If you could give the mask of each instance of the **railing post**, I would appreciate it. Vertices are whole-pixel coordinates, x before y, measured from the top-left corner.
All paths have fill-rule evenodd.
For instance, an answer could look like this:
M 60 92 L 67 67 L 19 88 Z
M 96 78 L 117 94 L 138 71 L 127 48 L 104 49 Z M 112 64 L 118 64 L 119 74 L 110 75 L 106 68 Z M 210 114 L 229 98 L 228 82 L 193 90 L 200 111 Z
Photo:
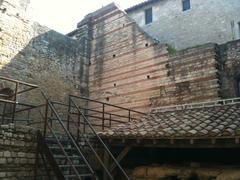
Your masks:
M 105 120 L 105 104 L 103 102 L 103 106 L 102 117 L 102 130 L 104 130 Z
M 111 129 L 112 121 L 112 114 L 110 112 L 109 119 L 110 117 L 109 124 L 109 125 Z
M 6 107 L 6 103 L 4 103 L 2 117 L 2 123 L 3 125 L 5 121 L 5 117 L 4 119 L 5 115 Z
M 129 120 L 128 120 L 130 123 L 131 119 L 131 112 L 132 111 L 128 110 L 128 116 Z
M 78 123 L 77 136 L 77 140 L 79 140 L 80 134 L 80 119 L 81 121 L 80 117 L 81 119 L 80 115 L 80 111 L 78 114 Z
M 16 108 L 17 102 L 17 96 L 18 92 L 19 82 L 16 82 L 15 90 L 14 99 L 15 102 L 13 107 L 12 120 L 12 124 L 14 121 Z
M 50 114 L 50 125 L 52 128 L 54 119 L 53 115 L 53 112 L 50 108 L 51 113 Z
M 32 110 L 28 110 L 27 117 L 27 125 L 30 125 L 30 111 Z
M 70 125 L 70 121 L 69 123 L 70 120 L 70 116 L 71 106 L 71 98 L 69 97 L 68 111 L 67 120 L 67 128 L 69 131 L 70 126 L 69 128 Z
M 47 123 L 48 119 L 48 100 L 46 100 L 46 104 L 45 115 L 44 130 L 44 134 L 43 135 L 45 139 L 46 136 L 46 131 L 47 125 L 48 121 Z

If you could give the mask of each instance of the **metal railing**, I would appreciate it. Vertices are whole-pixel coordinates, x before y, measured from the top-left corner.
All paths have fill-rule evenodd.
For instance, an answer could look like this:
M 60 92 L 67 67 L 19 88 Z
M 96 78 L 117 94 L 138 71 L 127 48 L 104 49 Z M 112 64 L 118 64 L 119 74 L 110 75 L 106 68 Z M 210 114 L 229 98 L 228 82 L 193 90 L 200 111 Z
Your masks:
M 78 153 L 83 159 L 83 160 L 91 174 L 97 179 L 95 172 L 86 156 L 84 149 L 86 145 L 88 149 L 96 159 L 98 163 L 102 166 L 103 171 L 107 174 L 108 178 L 114 179 L 111 171 L 102 159 L 102 154 L 97 151 L 100 149 L 95 149 L 95 145 L 89 140 L 95 139 L 101 147 L 108 155 L 112 160 L 126 179 L 130 179 L 129 178 L 109 149 L 97 133 L 95 128 L 99 127 L 99 123 L 95 124 L 90 123 L 89 118 L 96 117 L 99 119 L 98 115 L 94 114 L 89 114 L 89 112 L 101 114 L 100 122 L 101 121 L 100 127 L 104 128 L 109 127 L 114 123 L 126 123 L 135 118 L 131 116 L 135 113 L 143 115 L 144 113 L 139 112 L 113 105 L 96 101 L 95 102 L 103 106 L 103 112 L 96 109 L 78 106 L 75 100 L 86 99 L 89 103 L 94 101 L 86 98 L 74 96 L 69 96 L 69 104 L 65 104 L 60 102 L 51 101 L 48 97 L 38 86 L 4 77 L 0 76 L 0 80 L 5 81 L 7 85 L 14 89 L 11 94 L 4 93 L 0 94 L 0 109 L 2 112 L 0 115 L 1 119 L 0 124 L 16 123 L 21 122 L 27 122 L 24 124 L 36 127 L 41 130 L 42 137 L 41 143 L 45 143 L 45 147 L 47 147 L 46 142 L 46 138 L 50 135 L 61 150 L 72 170 L 78 179 L 82 179 L 78 171 L 73 164 L 64 148 L 59 136 L 63 136 L 67 137 L 72 147 L 76 149 Z M 20 102 L 29 95 L 24 94 L 35 89 L 40 95 L 41 102 L 30 104 L 28 103 Z M 118 108 L 125 111 L 129 114 L 127 116 L 105 111 L 106 106 Z M 51 158 L 50 157 L 51 164 L 55 164 L 53 154 L 45 148 L 45 150 Z M 127 119 L 126 121 L 120 121 L 115 118 L 117 117 Z M 84 141 L 85 145 L 79 144 L 81 137 Z M 27 118 L 23 118 L 23 113 L 26 113 Z M 109 120 L 105 117 L 109 115 Z M 105 121 L 109 121 L 107 126 Z M 54 169 L 59 171 L 59 167 Z M 61 106 L 61 109 L 56 105 Z M 88 135 L 92 136 L 89 139 Z M 83 129 L 79 128 L 83 126 Z M 56 174 L 61 172 L 55 172 Z M 6 107 L 10 105 L 10 107 Z
M 0 91 L 0 110 L 1 124 L 9 123 L 11 122 L 12 123 L 17 120 L 18 121 L 30 123 L 30 116 L 31 110 L 32 110 L 41 106 L 43 105 L 36 105 L 27 103 L 19 102 L 18 101 L 17 97 L 22 94 L 38 88 L 38 86 L 33 84 L 23 82 L 0 76 L 0 80 L 2 81 L 2 84 L 7 86 L 9 87 L 3 87 Z M 27 111 L 27 117 L 25 118 L 16 118 L 16 114 L 17 114 Z
M 41 142 L 46 144 L 46 137 L 51 136 L 54 140 L 54 141 L 59 147 L 67 162 L 71 167 L 72 171 L 78 179 L 82 179 L 78 171 L 72 162 L 64 148 L 61 142 L 57 133 L 62 134 L 59 136 L 64 136 L 68 138 L 69 143 L 75 148 L 77 152 L 81 157 L 83 161 L 86 165 L 91 174 L 95 177 L 95 173 L 86 159 L 84 155 L 80 149 L 74 138 L 67 129 L 65 125 L 52 103 L 48 97 L 38 86 L 20 81 L 15 80 L 8 78 L 0 76 L 0 80 L 8 86 L 8 91 L 0 91 L 0 108 L 2 111 L 0 124 L 19 123 L 36 127 L 41 130 L 42 134 L 43 134 Z M 30 94 L 25 94 L 34 89 L 36 89 L 40 98 L 42 102 L 38 102 L 37 105 L 26 103 L 19 102 L 26 98 Z M 54 173 L 62 180 L 61 171 L 60 171 Z M 49 151 L 51 157 L 50 161 L 54 161 L 54 159 L 53 154 Z M 23 118 L 23 113 L 27 114 L 27 118 Z M 40 147 L 40 149 L 45 151 L 47 150 Z M 55 121 L 50 120 L 54 117 Z M 34 110 L 34 114 L 30 112 Z M 55 170 L 58 169 L 59 170 L 59 168 L 54 168 Z M 54 162 L 49 163 L 54 164 Z M 7 92 L 11 92 L 10 94 Z M 36 151 L 40 151 L 39 149 Z M 37 176 L 35 173 L 35 177 Z M 23 95 L 21 94 L 26 93 Z
M 70 95 L 69 98 L 75 101 L 79 109 L 83 112 L 85 117 L 91 122 L 94 127 L 98 127 L 97 129 L 99 130 L 103 130 L 107 128 L 110 128 L 118 124 L 122 124 L 136 120 L 140 118 L 142 116 L 147 114 L 141 112 L 122 107 L 107 103 L 99 101 L 84 97 L 74 95 Z M 83 125 L 83 129 L 87 129 L 84 127 L 85 125 L 84 123 Z
M 114 180 L 110 167 L 107 167 L 103 159 L 104 157 L 101 158 L 101 155 L 99 155 L 91 143 L 90 140 L 91 139 L 96 139 L 99 146 L 101 146 L 101 149 L 106 153 L 108 157 L 110 157 L 113 162 L 121 173 L 125 178 L 125 179 L 130 180 L 130 179 L 119 163 L 113 155 L 107 146 L 103 141 L 99 135 L 98 136 L 97 132 L 91 123 L 87 118 L 84 113 L 84 109 L 80 109 L 78 105 L 76 103 L 73 98 L 73 96 L 69 96 L 69 110 L 68 108 L 69 114 L 69 119 L 77 119 L 77 122 L 75 122 L 77 128 L 79 133 L 80 126 L 78 125 L 82 124 L 84 125 L 83 130 L 84 128 L 84 132 L 82 133 L 85 133 L 87 128 L 87 130 L 88 134 L 92 134 L 90 135 L 90 139 L 88 137 L 84 136 L 84 140 L 92 153 L 93 153 L 105 172 L 109 179 Z M 77 118 L 73 118 L 71 115 L 77 116 Z
M 61 125 L 55 126 L 55 130 L 57 127 L 57 131 L 62 135 L 60 136 L 66 136 L 68 139 L 70 143 L 77 151 L 79 155 L 81 155 L 82 158 L 84 162 L 87 166 L 90 172 L 94 177 L 95 175 L 95 174 L 93 170 L 82 151 L 80 149 L 74 138 L 67 128 L 62 120 L 62 119 L 52 103 L 48 98 L 46 94 L 42 91 L 41 92 L 43 96 L 46 101 L 45 121 L 44 126 L 43 137 L 46 137 L 47 135 L 47 130 L 50 130 L 50 134 L 52 134 L 54 138 L 57 141 L 55 141 L 63 152 L 63 154 L 71 166 L 76 176 L 80 179 L 82 179 L 79 173 L 76 168 L 73 164 L 65 150 L 60 140 L 56 134 L 54 130 L 54 124 L 51 120 L 49 123 L 49 119 L 54 118 L 56 121 L 53 122 L 57 123 Z M 49 116 L 50 113 L 50 118 Z

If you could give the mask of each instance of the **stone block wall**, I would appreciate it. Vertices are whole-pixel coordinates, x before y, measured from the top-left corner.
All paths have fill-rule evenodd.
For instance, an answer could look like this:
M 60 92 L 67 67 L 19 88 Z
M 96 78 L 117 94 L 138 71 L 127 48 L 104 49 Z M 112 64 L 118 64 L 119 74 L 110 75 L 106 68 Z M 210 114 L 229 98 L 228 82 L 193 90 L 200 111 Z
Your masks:
M 28 20 L 26 16 L 26 11 L 29 1 L 27 0 L 3 0 L 0 7 L 0 67 L 0 75 L 9 77 L 40 85 L 53 99 L 62 100 L 68 94 L 88 94 L 87 81 L 87 76 L 85 72 L 84 59 L 86 58 L 81 54 L 82 48 L 82 44 L 46 27 L 42 26 L 37 23 Z M 1 84 L 1 88 L 8 85 L 4 84 Z
M 232 41 L 225 44 L 219 45 L 219 57 L 221 64 L 221 72 L 220 70 L 221 76 L 221 84 L 222 82 L 221 96 L 224 98 L 228 98 L 239 97 L 240 95 L 240 88 L 239 90 L 240 84 L 237 82 L 240 82 L 240 40 L 236 40 L 238 41 Z
M 192 179 L 206 179 L 227 180 L 232 180 L 239 179 L 240 175 L 239 168 L 221 167 L 209 167 L 205 166 L 201 167 L 198 163 L 192 163 L 192 166 L 186 167 L 188 166 L 170 166 L 164 165 L 160 166 L 154 165 L 156 166 L 144 166 L 138 167 L 134 169 L 130 177 L 134 180 L 150 180 L 169 179 L 177 179 L 181 180 Z
M 190 0 L 191 6 L 189 10 L 183 11 L 182 8 L 182 0 L 152 0 L 145 4 L 147 5 L 140 5 L 136 8 L 128 9 L 127 12 L 140 26 L 142 28 L 148 33 L 152 36 L 157 39 L 162 43 L 167 43 L 172 45 L 177 49 L 181 49 L 207 43 L 217 43 L 221 44 L 233 40 L 240 39 L 240 29 L 239 25 L 240 19 L 240 4 L 239 0 L 213 0 L 209 1 L 201 0 Z M 149 24 L 145 25 L 145 9 L 152 8 L 153 16 L 153 22 Z
M 34 172 L 36 156 L 37 143 L 36 130 L 30 127 L 24 126 L 16 126 L 13 124 L 9 124 L 7 125 L 0 125 L 0 180 L 32 180 L 34 176 Z M 44 179 L 46 176 L 46 172 L 42 171 L 38 171 L 38 175 L 38 179 Z M 43 166 L 38 166 L 38 169 L 41 170 Z

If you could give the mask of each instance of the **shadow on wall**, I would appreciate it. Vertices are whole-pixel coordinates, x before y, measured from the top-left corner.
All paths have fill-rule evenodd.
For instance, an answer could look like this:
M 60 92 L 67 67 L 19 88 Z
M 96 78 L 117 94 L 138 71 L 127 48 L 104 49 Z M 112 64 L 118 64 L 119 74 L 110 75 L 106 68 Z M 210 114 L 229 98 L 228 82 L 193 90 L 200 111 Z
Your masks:
M 9 58 L 14 50 L 15 44 L 19 45 L 19 39 L 17 43 L 16 42 L 6 41 L 2 43 L 1 48 L 3 52 L 0 51 L 1 62 L 0 71 L 0 75 L 31 83 L 37 84 L 45 90 L 52 99 L 64 101 L 66 95 L 71 94 L 83 94 L 87 93 L 87 86 L 83 87 L 81 85 L 81 79 L 80 74 L 80 69 L 86 69 L 80 66 L 84 66 L 84 58 L 81 54 L 81 46 L 79 42 L 52 30 L 46 32 L 31 39 L 29 43 L 20 51 L 12 58 Z M 9 85 L 4 82 L 0 84 L 0 88 L 7 88 Z M 27 97 L 33 99 L 38 98 L 30 95 Z M 22 33 L 17 36 L 22 36 Z

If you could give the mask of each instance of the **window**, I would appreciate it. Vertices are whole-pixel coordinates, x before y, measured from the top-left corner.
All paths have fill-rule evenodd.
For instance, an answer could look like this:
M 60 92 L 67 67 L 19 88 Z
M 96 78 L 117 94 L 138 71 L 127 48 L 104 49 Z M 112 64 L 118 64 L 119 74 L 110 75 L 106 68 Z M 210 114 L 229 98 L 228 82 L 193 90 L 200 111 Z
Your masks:
M 152 23 L 152 8 L 148 8 L 150 9 L 146 9 L 145 12 L 145 24 L 149 24 Z
M 190 1 L 191 0 L 182 0 L 183 11 L 189 10 L 191 8 Z

